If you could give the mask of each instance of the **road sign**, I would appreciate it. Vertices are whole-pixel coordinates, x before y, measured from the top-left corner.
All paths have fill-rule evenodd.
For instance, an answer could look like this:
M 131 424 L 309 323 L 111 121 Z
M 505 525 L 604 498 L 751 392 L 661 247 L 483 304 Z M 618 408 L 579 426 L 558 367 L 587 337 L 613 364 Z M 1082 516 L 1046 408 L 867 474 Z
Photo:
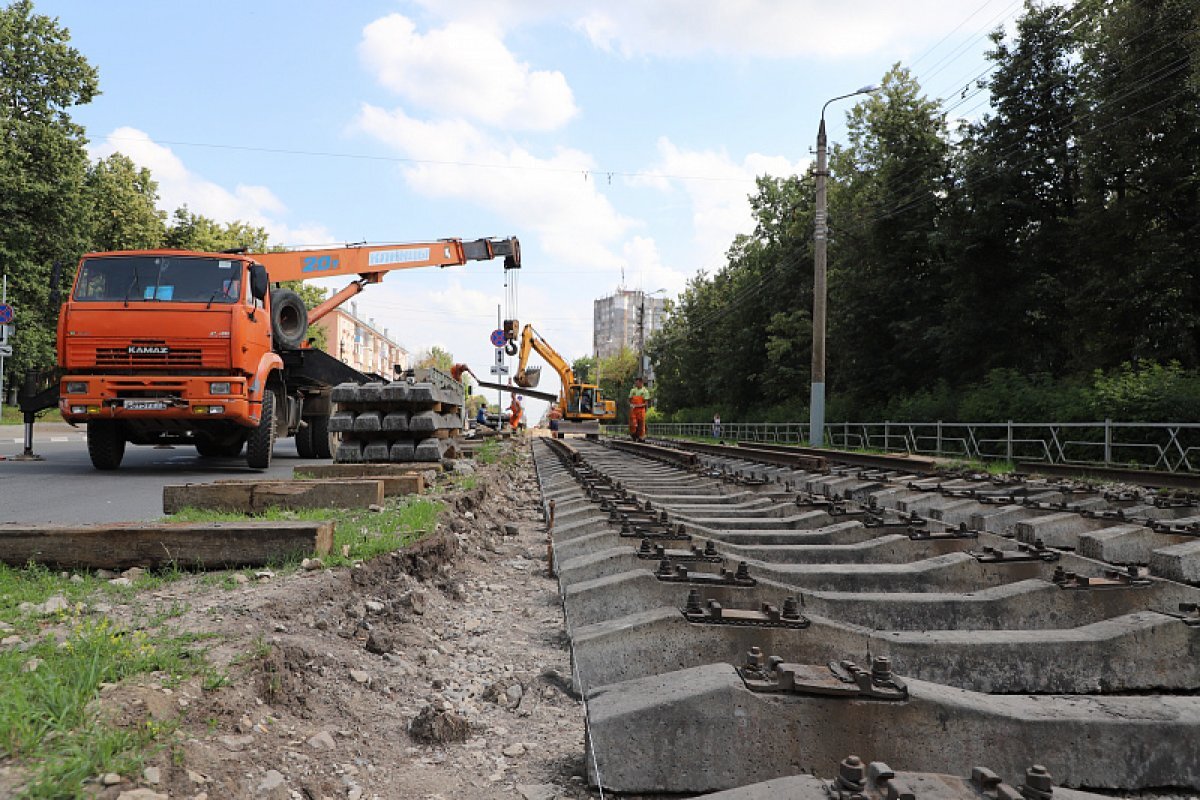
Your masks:
M 495 329 L 490 335 L 490 341 L 493 346 L 497 348 L 502 348 L 506 343 L 504 331 L 500 329 Z
M 7 344 L 9 338 L 11 334 L 12 325 L 0 324 L 0 346 Z
M 14 309 L 10 304 L 4 303 L 0 303 L 0 324 L 4 324 L 11 323 L 14 318 Z
M 490 369 L 491 374 L 501 375 L 505 375 L 509 374 L 509 370 L 508 366 L 501 364 L 496 364 L 498 365 L 493 365 Z
M 12 347 L 7 345 L 3 346 L 0 346 L 0 357 L 11 357 L 13 352 Z
M 495 351 L 495 364 L 499 366 L 504 366 L 504 351 L 498 347 Z

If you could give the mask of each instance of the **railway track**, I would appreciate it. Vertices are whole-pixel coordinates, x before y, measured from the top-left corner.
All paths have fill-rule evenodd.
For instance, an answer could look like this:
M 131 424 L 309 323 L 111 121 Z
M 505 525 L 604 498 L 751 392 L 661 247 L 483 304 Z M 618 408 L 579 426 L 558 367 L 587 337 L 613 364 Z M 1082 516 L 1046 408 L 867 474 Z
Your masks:
M 1110 493 L 1067 481 L 950 479 L 876 465 L 808 468 L 751 453 L 540 439 L 533 444 L 572 644 L 575 683 L 587 701 L 589 775 L 595 785 L 623 793 L 722 793 L 720 797 L 900 797 L 931 793 L 943 797 L 1070 797 L 1084 790 L 1129 791 L 1200 788 L 1200 592 L 1200 510 L 1191 503 L 1133 491 Z

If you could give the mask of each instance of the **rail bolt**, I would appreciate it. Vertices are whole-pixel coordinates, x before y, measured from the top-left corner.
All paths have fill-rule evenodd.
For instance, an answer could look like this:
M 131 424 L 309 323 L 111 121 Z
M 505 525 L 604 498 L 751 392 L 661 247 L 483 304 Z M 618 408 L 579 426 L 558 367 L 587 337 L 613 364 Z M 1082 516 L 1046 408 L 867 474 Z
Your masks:
M 698 589 L 693 588 L 689 590 L 686 602 L 685 613 L 690 614 L 700 614 L 703 610 Z
M 649 539 L 643 538 L 641 541 L 639 548 L 639 553 L 649 555 L 654 549 Z
M 1020 789 L 1022 795 L 1029 800 L 1049 800 L 1053 791 L 1053 777 L 1044 766 L 1036 764 L 1026 770 L 1025 783 Z
M 661 559 L 657 570 L 657 574 L 660 575 L 668 576 L 672 574 L 672 567 L 668 558 Z
M 714 556 L 717 554 L 716 551 L 715 544 L 712 540 L 708 540 L 705 544 L 704 551 L 703 551 L 705 556 Z
M 735 578 L 739 580 L 746 580 L 750 579 L 750 575 L 747 561 L 740 561 L 736 570 Z
M 836 782 L 838 787 L 843 790 L 857 793 L 862 791 L 865 786 L 866 769 L 859 757 L 855 755 L 850 755 L 839 764 L 839 774 Z
M 893 677 L 890 658 L 887 656 L 878 656 L 873 659 L 871 673 L 873 683 L 887 683 L 891 681 Z
M 761 668 L 763 664 L 764 658 L 762 648 L 753 645 L 747 653 L 746 666 L 750 669 L 757 670 Z
M 785 597 L 782 614 L 782 617 L 786 619 L 795 619 L 799 617 L 799 604 L 797 598 L 793 596 Z

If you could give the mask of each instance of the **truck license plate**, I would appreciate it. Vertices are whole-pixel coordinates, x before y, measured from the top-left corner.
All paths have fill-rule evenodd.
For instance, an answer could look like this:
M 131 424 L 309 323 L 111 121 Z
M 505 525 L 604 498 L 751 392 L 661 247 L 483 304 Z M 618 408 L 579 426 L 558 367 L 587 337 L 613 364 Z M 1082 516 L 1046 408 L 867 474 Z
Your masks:
M 167 408 L 166 402 L 159 400 L 124 400 L 124 408 L 127 410 L 161 410 Z

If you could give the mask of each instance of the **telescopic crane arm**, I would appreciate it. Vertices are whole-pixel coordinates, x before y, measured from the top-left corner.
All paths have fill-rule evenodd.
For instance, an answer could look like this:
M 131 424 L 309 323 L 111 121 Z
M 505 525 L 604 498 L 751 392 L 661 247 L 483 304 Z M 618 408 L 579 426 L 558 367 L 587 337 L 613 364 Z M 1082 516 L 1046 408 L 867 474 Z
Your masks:
M 471 240 L 447 239 L 427 242 L 375 245 L 356 245 L 324 249 L 303 249 L 280 252 L 254 254 L 253 258 L 267 268 L 271 282 L 306 280 L 356 274 L 359 278 L 307 313 L 309 322 L 315 322 L 361 291 L 368 284 L 379 283 L 387 272 L 426 267 L 448 267 L 476 260 L 489 260 L 503 256 L 505 269 L 518 269 L 521 265 L 520 245 L 516 237 Z

